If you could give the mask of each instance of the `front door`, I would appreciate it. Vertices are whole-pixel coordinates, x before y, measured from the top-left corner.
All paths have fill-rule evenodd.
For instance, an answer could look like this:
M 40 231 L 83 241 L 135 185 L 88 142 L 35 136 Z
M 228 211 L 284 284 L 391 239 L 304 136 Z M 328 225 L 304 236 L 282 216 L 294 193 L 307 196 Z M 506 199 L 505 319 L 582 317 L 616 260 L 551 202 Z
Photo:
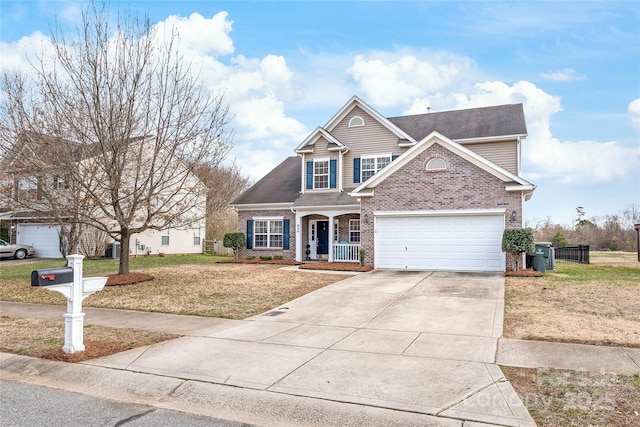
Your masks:
M 317 255 L 328 255 L 329 245 L 329 232 L 328 221 L 317 221 Z

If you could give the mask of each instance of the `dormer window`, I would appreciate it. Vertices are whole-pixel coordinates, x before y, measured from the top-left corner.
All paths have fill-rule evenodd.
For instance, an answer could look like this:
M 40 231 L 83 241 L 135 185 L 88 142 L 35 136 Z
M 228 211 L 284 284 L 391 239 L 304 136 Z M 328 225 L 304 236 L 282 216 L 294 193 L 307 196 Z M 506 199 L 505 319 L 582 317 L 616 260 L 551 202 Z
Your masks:
M 427 162 L 426 167 L 426 171 L 441 171 L 446 170 L 446 163 L 443 159 L 438 157 L 434 157 Z
M 355 116 L 351 118 L 348 125 L 349 128 L 354 127 L 361 127 L 365 125 L 363 118 L 359 116 Z

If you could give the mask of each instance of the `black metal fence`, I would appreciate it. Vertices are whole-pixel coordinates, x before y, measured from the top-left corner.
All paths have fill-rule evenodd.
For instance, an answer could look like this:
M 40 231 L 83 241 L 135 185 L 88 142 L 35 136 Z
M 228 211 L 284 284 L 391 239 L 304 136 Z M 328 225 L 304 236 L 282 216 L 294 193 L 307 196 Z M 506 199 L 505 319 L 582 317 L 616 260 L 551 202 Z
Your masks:
M 575 246 L 571 246 L 561 247 L 555 248 L 555 259 L 586 264 L 590 264 L 589 253 L 589 245 L 577 245 Z

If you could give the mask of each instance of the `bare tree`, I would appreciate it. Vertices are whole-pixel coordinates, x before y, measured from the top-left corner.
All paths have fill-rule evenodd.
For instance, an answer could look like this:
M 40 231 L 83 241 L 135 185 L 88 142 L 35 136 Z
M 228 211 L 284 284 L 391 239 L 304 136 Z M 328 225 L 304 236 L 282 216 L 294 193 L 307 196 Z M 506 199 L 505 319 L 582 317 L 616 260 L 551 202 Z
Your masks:
M 235 164 L 230 166 L 220 165 L 213 167 L 208 164 L 203 164 L 197 171 L 197 175 L 207 188 L 207 224 L 206 239 L 210 239 L 222 240 L 225 233 L 237 230 L 237 213 L 233 210 L 229 208 L 229 204 L 244 190 L 248 187 L 249 181 L 249 177 L 243 176 Z
M 134 16 L 119 16 L 114 28 L 108 6 L 91 3 L 83 12 L 82 23 L 72 37 L 58 28 L 51 37 L 56 50 L 52 59 L 41 56 L 34 62 L 36 76 L 32 85 L 26 85 L 22 76 L 5 74 L 3 78 L 2 141 L 4 152 L 16 151 L 19 136 L 31 133 L 48 136 L 40 141 L 42 152 L 49 153 L 48 162 L 63 171 L 69 193 L 83 201 L 82 210 L 67 206 L 69 220 L 102 230 L 121 243 L 120 274 L 129 272 L 129 243 L 131 235 L 148 229 L 161 230 L 172 227 L 187 227 L 202 220 L 205 214 L 206 188 L 194 173 L 203 163 L 216 167 L 230 151 L 232 133 L 227 128 L 230 118 L 221 94 L 213 94 L 200 82 L 199 75 L 178 50 L 179 33 L 158 34 L 147 18 L 140 20 Z M 44 166 L 32 175 L 43 177 L 51 174 Z

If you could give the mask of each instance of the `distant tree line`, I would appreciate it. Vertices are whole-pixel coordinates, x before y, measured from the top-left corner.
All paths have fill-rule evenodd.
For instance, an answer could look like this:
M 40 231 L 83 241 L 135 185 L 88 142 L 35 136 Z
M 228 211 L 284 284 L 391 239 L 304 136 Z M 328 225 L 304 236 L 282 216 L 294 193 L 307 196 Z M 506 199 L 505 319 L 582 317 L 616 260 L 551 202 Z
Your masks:
M 565 225 L 555 224 L 550 217 L 543 221 L 538 222 L 534 228 L 535 241 L 546 241 L 551 242 L 557 247 L 571 245 L 589 245 L 591 250 L 637 251 L 637 239 L 634 224 L 640 223 L 640 205 L 633 204 L 621 212 L 597 217 L 586 218 L 586 213 L 583 207 L 576 207 L 576 217 L 571 227 Z

